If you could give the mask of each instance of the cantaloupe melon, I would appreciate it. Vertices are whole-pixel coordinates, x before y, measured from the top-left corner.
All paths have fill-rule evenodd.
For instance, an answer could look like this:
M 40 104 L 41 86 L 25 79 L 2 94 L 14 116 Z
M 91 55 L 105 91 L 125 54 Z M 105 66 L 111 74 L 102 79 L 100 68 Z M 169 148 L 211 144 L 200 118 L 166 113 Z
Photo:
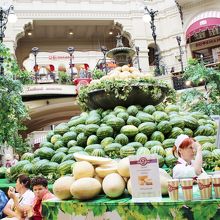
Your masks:
M 65 176 L 61 177 L 54 182 L 53 187 L 53 192 L 55 195 L 57 197 L 62 200 L 69 199 L 73 196 L 72 195 L 70 191 L 70 187 L 75 180 L 74 177 L 70 176 Z
M 99 181 L 97 179 L 93 178 L 82 178 L 73 182 L 70 188 L 70 191 L 73 197 L 80 200 L 84 200 L 91 199 L 95 197 L 100 193 L 101 189 L 101 185 Z
M 95 171 L 99 177 L 103 178 L 109 174 L 113 173 L 117 173 L 117 165 L 110 165 L 108 166 L 104 165 L 106 166 L 101 166 L 96 168 Z
M 130 178 L 127 183 L 127 189 L 130 195 L 132 195 L 131 181 Z
M 82 161 L 78 162 L 74 162 L 76 163 L 74 164 L 72 172 L 74 177 L 76 180 L 81 178 L 88 177 L 92 177 L 94 176 L 94 172 L 95 172 L 94 168 L 92 164 L 86 161 Z
M 102 183 L 102 187 L 104 192 L 108 197 L 112 198 L 116 198 L 122 195 L 125 189 L 125 182 L 122 177 L 118 174 L 117 173 L 113 173 L 108 175 L 104 178 L 104 179 Z
M 162 195 L 167 195 L 168 193 L 168 180 L 172 179 L 172 178 L 164 169 L 160 168 L 159 169 L 160 179 L 161 189 Z
M 118 168 L 117 170 L 120 175 L 124 177 L 130 177 L 130 173 L 129 168 L 130 165 L 129 158 L 127 157 L 122 159 L 118 162 Z

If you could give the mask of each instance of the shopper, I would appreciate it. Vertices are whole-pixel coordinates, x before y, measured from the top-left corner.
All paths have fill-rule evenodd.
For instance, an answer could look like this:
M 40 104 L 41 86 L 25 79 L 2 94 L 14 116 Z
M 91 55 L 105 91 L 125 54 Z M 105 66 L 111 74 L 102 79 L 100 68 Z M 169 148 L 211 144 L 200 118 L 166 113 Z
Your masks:
M 33 191 L 35 195 L 35 197 L 33 205 L 33 214 L 32 219 L 35 220 L 41 220 L 43 219 L 42 212 L 42 201 L 58 199 L 48 190 L 48 182 L 46 178 L 42 177 L 37 177 L 33 179 L 32 178 L 31 184 Z
M 173 150 L 174 155 L 178 157 L 178 160 L 176 165 L 173 169 L 173 178 L 192 178 L 196 177 L 202 173 L 203 172 L 202 165 L 203 161 L 202 156 L 202 149 L 201 145 L 197 142 L 196 143 L 193 139 L 186 135 L 181 134 L 176 138 L 175 143 Z
M 20 175 L 17 180 L 15 188 L 11 187 L 9 188 L 8 192 L 8 196 L 10 199 L 6 205 L 3 211 L 4 214 L 10 218 L 14 219 L 25 220 L 29 218 L 27 217 L 26 216 L 27 214 L 26 210 L 30 210 L 31 208 L 31 206 L 34 200 L 34 194 L 30 189 L 30 183 L 31 181 L 29 177 L 25 175 Z M 16 191 L 17 193 L 14 192 Z
M 2 212 L 4 208 L 8 201 L 8 199 L 4 192 L 1 190 L 0 191 L 0 220 L 3 216 L 2 215 L 3 213 Z

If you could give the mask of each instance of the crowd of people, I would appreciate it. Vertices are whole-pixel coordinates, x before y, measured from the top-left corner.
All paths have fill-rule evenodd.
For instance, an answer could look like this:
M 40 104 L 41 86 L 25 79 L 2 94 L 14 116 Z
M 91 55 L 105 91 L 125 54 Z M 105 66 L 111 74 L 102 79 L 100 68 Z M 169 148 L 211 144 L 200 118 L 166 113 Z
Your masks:
M 42 201 L 50 200 L 54 200 L 58 199 L 48 190 L 48 182 L 46 178 L 42 177 L 36 177 L 31 180 L 28 176 L 24 175 L 20 175 L 17 179 L 15 188 L 10 186 L 7 193 L 9 197 L 7 197 L 4 192 L 0 190 L 0 217 L 4 220 L 26 220 L 30 219 L 35 220 L 43 220 L 42 211 Z

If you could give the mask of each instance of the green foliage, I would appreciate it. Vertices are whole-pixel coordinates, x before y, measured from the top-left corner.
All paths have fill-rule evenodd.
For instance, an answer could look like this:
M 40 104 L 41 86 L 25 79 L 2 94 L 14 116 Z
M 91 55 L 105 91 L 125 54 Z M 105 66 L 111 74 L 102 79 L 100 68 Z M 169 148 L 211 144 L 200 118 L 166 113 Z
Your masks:
M 71 78 L 69 74 L 68 76 L 68 73 L 61 71 L 59 71 L 58 74 L 59 78 L 58 83 L 61 84 L 71 84 Z
M 99 79 L 105 75 L 105 72 L 104 72 L 99 69 L 95 69 L 92 73 L 92 78 L 95 79 Z
M 150 93 L 153 98 L 156 99 L 160 96 L 163 91 L 162 91 L 161 87 L 163 87 L 166 92 L 167 97 L 165 101 L 167 102 L 171 102 L 171 103 L 175 101 L 176 94 L 175 91 L 162 81 L 159 81 L 152 78 L 139 78 L 141 79 L 121 80 L 110 79 L 100 80 L 99 82 L 81 87 L 78 95 L 77 100 L 83 110 L 87 110 L 87 103 L 89 98 L 88 95 L 89 92 L 100 89 L 104 89 L 106 93 L 114 93 L 115 97 L 122 100 L 126 100 L 132 90 L 132 86 L 138 86 L 141 90 L 145 92 Z M 153 84 L 153 89 L 152 87 Z
M 15 76 L 17 76 L 20 72 L 17 64 L 15 60 L 11 58 L 10 50 L 0 43 L 0 56 L 4 57 L 4 75 L 0 75 L 0 134 L 0 144 L 6 144 L 10 145 L 16 149 L 20 146 L 23 142 L 19 133 L 20 131 L 25 129 L 22 123 L 24 120 L 28 118 L 28 113 L 26 108 L 22 100 L 21 94 L 22 90 L 22 85 L 19 80 L 15 80 Z
M 203 92 L 197 89 L 194 89 L 188 90 L 181 94 L 181 96 L 180 101 L 184 109 L 186 109 L 190 111 L 201 111 L 205 113 L 205 114 L 212 115 L 212 114 L 219 115 L 220 113 L 220 71 L 214 70 L 213 68 L 209 68 L 205 67 L 204 63 L 199 63 L 199 62 L 192 59 L 189 62 L 184 74 L 184 78 L 191 81 L 194 85 L 198 85 L 202 82 L 204 82 L 204 88 L 205 92 Z

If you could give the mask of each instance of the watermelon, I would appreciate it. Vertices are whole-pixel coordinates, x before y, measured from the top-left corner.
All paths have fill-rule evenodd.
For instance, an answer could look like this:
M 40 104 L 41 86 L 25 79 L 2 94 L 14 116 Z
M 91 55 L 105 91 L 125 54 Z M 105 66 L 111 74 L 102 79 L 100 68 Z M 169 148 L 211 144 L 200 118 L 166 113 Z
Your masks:
M 84 124 L 88 116 L 80 116 L 82 117 L 77 117 L 70 120 L 67 124 L 69 127 L 74 127 L 81 124 Z
M 118 134 L 115 138 L 115 143 L 118 143 L 122 145 L 123 146 L 129 143 L 129 138 L 124 134 Z
M 212 155 L 216 161 L 219 161 L 220 159 L 220 149 L 215 149 L 212 151 Z
M 108 115 L 113 111 L 109 109 L 105 111 L 103 111 L 101 115 L 102 115 L 102 119 L 103 118 Z
M 117 158 L 121 157 L 120 156 L 120 150 L 122 146 L 121 144 L 117 143 L 110 143 L 112 144 L 108 144 L 104 149 L 105 154 L 110 157 L 114 159 Z
M 71 147 L 68 151 L 68 154 L 72 154 L 72 153 L 84 151 L 84 148 L 83 148 L 79 146 L 75 146 Z
M 61 163 L 68 160 L 74 160 L 74 155 L 73 157 L 74 153 L 70 153 L 72 154 L 68 154 L 63 157 Z
M 149 141 L 145 143 L 144 147 L 149 148 L 147 149 L 151 149 L 153 146 L 158 145 L 162 145 L 160 141 Z
M 185 127 L 191 129 L 191 130 L 195 130 L 199 125 L 198 120 L 197 121 L 194 117 L 190 116 L 186 116 L 184 117 L 183 118 Z
M 91 156 L 104 157 L 105 155 L 105 153 L 103 149 L 94 149 L 91 154 Z
M 154 117 L 151 115 L 145 112 L 139 111 L 136 116 L 136 118 L 138 118 L 142 123 L 145 122 L 154 122 Z
M 67 143 L 67 147 L 70 148 L 74 146 L 77 146 L 77 141 L 75 140 L 71 140 Z
M 173 127 L 169 135 L 169 138 L 174 138 L 174 139 L 178 137 L 176 136 L 180 136 L 178 135 L 183 134 L 183 130 L 181 128 L 177 127 Z
M 33 174 L 38 175 L 40 175 L 38 174 L 42 171 L 41 170 L 42 165 L 50 163 L 49 162 L 47 159 L 43 159 L 39 161 L 34 164 L 33 165 L 32 170 Z
M 50 162 L 42 164 L 42 166 L 40 168 L 40 173 L 41 173 L 45 176 L 46 176 L 51 173 L 55 173 L 57 172 L 58 164 L 59 163 L 53 162 Z
M 80 124 L 76 126 L 74 130 L 77 134 L 83 133 L 86 129 L 86 125 L 82 124 Z
M 87 124 L 95 124 L 99 125 L 101 122 L 101 117 L 97 115 L 92 115 L 88 117 L 85 123 L 85 124 L 89 125 Z
M 72 164 L 76 161 L 72 160 L 69 160 L 62 162 L 58 167 L 57 169 L 59 174 L 63 176 L 63 175 L 70 174 L 72 173 L 72 169 L 71 168 Z
M 165 162 L 164 157 L 158 154 L 156 154 L 157 160 L 158 158 L 159 167 L 162 168 Z
M 52 136 L 51 139 L 51 143 L 54 144 L 59 140 L 63 139 L 61 138 L 63 137 L 59 134 L 56 134 Z
M 125 124 L 125 122 L 122 118 L 113 117 L 109 118 L 106 122 L 106 124 L 113 128 L 114 130 L 115 131 L 119 131 Z
M 54 130 L 53 132 L 52 130 L 48 132 L 46 136 L 46 139 L 49 143 L 51 140 L 51 138 L 54 134 Z
M 129 115 L 136 116 L 136 114 L 137 114 L 139 110 L 137 106 L 133 105 L 132 105 L 127 108 L 127 112 Z
M 83 147 L 85 147 L 87 142 L 87 135 L 86 137 L 85 133 L 79 133 L 77 137 L 77 145 Z
M 71 131 L 64 133 L 64 134 L 62 138 L 63 142 L 66 144 L 71 140 L 76 140 L 77 136 L 77 133 L 73 131 Z
M 62 159 L 67 155 L 63 152 L 59 152 L 55 153 L 51 159 L 51 162 L 61 163 Z
M 143 112 L 145 112 L 149 114 L 153 114 L 156 110 L 156 109 L 153 105 L 150 105 L 146 106 L 143 110 Z
M 34 158 L 34 154 L 32 153 L 27 153 L 29 152 L 25 153 L 24 153 L 21 158 L 21 160 L 27 160 L 31 162 Z
M 125 107 L 121 106 L 116 106 L 113 111 L 114 111 L 116 115 L 121 112 L 126 112 L 127 109 Z
M 185 134 L 189 136 L 189 137 L 193 137 L 193 131 L 192 130 L 188 128 L 184 128 L 183 130 L 183 134 Z
M 117 118 L 120 118 L 124 120 L 125 121 L 127 121 L 129 117 L 129 114 L 126 112 L 120 112 L 117 114 Z
M 60 140 L 56 141 L 56 143 L 54 145 L 53 149 L 56 150 L 60 148 L 65 147 L 65 145 L 63 141 L 61 140 Z
M 114 139 L 111 137 L 108 137 L 104 138 L 101 142 L 101 146 L 104 148 L 108 145 L 112 143 L 114 143 Z
M 53 148 L 54 146 L 51 142 L 45 141 L 47 142 L 42 142 L 40 145 L 40 147 L 44 147 Z
M 137 155 L 141 155 L 139 156 L 144 155 L 149 155 L 150 154 L 150 150 L 148 148 L 144 147 L 141 147 L 137 149 L 136 154 Z
M 93 144 L 98 144 L 99 143 L 99 139 L 98 138 L 96 135 L 90 135 L 87 140 L 87 146 Z
M 101 139 L 104 139 L 106 137 L 112 137 L 113 135 L 113 128 L 109 126 L 102 126 L 101 128 L 100 126 L 96 133 L 97 137 Z
M 141 143 L 137 142 L 131 142 L 129 143 L 125 146 L 130 146 L 134 148 L 136 150 L 141 147 L 143 147 L 143 145 Z
M 169 121 L 162 121 L 158 123 L 157 126 L 158 131 L 163 132 L 161 133 L 166 134 L 170 132 L 171 132 L 172 128 L 172 127 Z
M 158 131 L 154 131 L 156 132 L 153 132 L 150 138 L 150 140 L 158 141 L 163 142 L 165 138 L 162 132 Z
M 173 157 L 175 156 L 171 154 L 165 157 L 165 163 L 167 167 L 172 168 L 176 165 L 178 159 L 175 157 Z
M 137 127 L 141 124 L 141 120 L 133 116 L 129 116 L 127 120 L 127 125 L 132 125 Z
M 94 149 L 103 149 L 101 145 L 99 144 L 92 144 L 94 145 L 90 145 L 86 146 L 85 150 L 84 148 L 85 152 L 86 152 L 90 155 L 91 155 Z
M 172 118 L 169 122 L 172 127 L 177 127 L 183 129 L 185 125 L 184 120 L 178 117 L 179 118 L 176 117 L 174 118 Z
M 163 158 L 166 154 L 166 153 L 162 146 L 160 145 L 156 145 L 154 146 L 150 149 L 150 153 L 153 154 L 155 153 L 162 156 Z
M 55 152 L 55 153 L 62 152 L 66 154 L 67 153 L 69 149 L 65 147 L 62 147 L 58 148 Z
M 207 150 L 212 151 L 217 148 L 215 144 L 207 142 L 202 145 L 202 150 Z
M 25 165 L 24 165 L 21 172 L 22 174 L 26 174 L 27 175 L 32 174 L 32 172 L 33 164 L 29 163 Z
M 123 158 L 131 155 L 135 155 L 136 153 L 136 151 L 134 147 L 125 145 L 126 146 L 121 147 L 120 152 L 120 157 Z
M 67 123 L 62 123 L 58 125 L 54 128 L 54 133 L 57 134 L 62 135 L 67 132 L 69 131 L 69 127 Z
M 148 138 L 147 135 L 146 135 L 143 133 L 139 133 L 135 136 L 134 141 L 141 143 L 143 145 L 147 142 Z
M 41 148 L 40 148 L 38 152 L 38 156 L 42 159 L 46 159 L 50 160 L 55 153 L 56 152 L 52 149 L 47 147 L 43 147 Z
M 151 122 L 143 122 L 145 123 L 141 123 L 138 127 L 139 132 L 143 133 L 148 136 L 149 136 L 155 131 L 156 131 L 157 128 L 155 123 Z
M 164 112 L 160 111 L 156 111 L 152 114 L 156 122 L 161 122 L 162 121 L 169 120 L 169 115 L 168 115 Z
M 97 131 L 99 127 L 99 125 L 95 124 L 89 124 L 85 126 L 85 131 L 84 131 L 86 136 L 88 136 L 96 134 Z
M 174 145 L 176 139 L 174 139 L 170 138 L 172 139 L 167 139 L 162 142 L 162 147 L 163 145 L 164 149 L 168 148 L 172 148 Z
M 132 125 L 126 125 L 122 127 L 120 131 L 120 133 L 121 133 L 127 136 L 127 137 L 131 137 L 135 136 L 138 132 L 138 128 Z

